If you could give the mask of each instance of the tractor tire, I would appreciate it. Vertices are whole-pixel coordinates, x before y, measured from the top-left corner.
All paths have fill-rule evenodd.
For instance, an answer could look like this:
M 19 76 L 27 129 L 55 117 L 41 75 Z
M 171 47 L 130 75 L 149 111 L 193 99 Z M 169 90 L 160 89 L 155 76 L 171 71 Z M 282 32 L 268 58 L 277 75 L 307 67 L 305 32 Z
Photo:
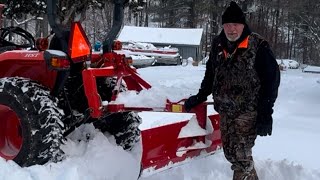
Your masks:
M 37 164 L 43 164 L 49 161 L 58 161 L 62 159 L 63 153 L 59 146 L 63 143 L 63 124 L 61 120 L 64 114 L 61 109 L 57 107 L 57 100 L 50 95 L 50 91 L 46 88 L 28 79 L 14 77 L 0 78 L 0 157 L 8 160 L 12 160 L 21 166 L 29 166 Z
M 97 78 L 97 84 L 98 92 L 100 95 L 102 100 L 110 102 L 112 97 L 113 91 L 116 85 L 117 78 L 115 77 L 110 77 L 104 78 L 106 77 L 99 77 L 101 78 Z M 127 87 L 125 83 L 123 82 L 122 82 L 119 88 L 119 92 L 122 92 L 127 91 Z
M 100 119 L 94 122 L 93 123 L 95 127 L 99 129 L 103 132 L 108 132 L 115 137 L 116 142 L 119 146 L 123 147 L 123 149 L 128 151 L 132 150 L 133 147 L 141 141 L 141 132 L 139 128 L 139 126 L 141 123 L 141 118 L 134 112 L 120 112 L 118 113 L 111 113 L 106 115 Z
M 125 150 L 130 151 L 136 144 L 140 144 L 141 138 L 141 133 L 139 127 L 141 123 L 141 119 L 136 112 L 118 112 L 116 113 L 108 113 L 101 118 L 93 122 L 94 126 L 99 129 L 103 132 L 108 132 L 115 137 L 116 143 L 120 146 Z M 112 92 L 116 84 L 116 78 L 103 78 L 97 79 L 98 89 L 100 95 L 103 100 L 111 101 Z M 127 86 L 122 82 L 118 91 L 123 92 L 127 90 Z

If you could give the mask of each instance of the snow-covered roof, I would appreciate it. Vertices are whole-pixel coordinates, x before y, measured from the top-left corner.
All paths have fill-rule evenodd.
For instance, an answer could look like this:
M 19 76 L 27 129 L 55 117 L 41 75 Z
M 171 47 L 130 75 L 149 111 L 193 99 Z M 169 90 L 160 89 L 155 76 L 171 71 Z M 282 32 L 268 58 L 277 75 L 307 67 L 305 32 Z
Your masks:
M 171 28 L 158 28 L 144 27 L 128 26 L 124 26 L 118 38 L 119 41 L 126 42 L 134 41 L 137 42 L 143 42 L 163 44 L 168 44 L 172 45 L 176 44 L 183 45 L 200 45 L 201 40 L 203 31 L 203 29 L 193 29 Z

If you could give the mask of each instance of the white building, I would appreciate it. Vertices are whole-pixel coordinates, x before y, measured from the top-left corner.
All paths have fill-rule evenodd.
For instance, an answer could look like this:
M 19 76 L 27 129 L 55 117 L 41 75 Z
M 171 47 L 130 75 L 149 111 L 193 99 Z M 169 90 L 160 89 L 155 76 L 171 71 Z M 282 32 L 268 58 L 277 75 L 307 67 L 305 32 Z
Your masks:
M 194 29 L 172 28 L 160 28 L 142 27 L 128 26 L 124 26 L 119 35 L 118 40 L 125 42 L 131 42 L 129 41 L 151 43 L 157 46 L 167 46 L 171 45 L 171 46 L 179 49 L 179 54 L 185 59 L 191 57 L 195 60 L 201 61 L 202 57 L 202 45 L 201 41 L 203 32 L 203 29 Z

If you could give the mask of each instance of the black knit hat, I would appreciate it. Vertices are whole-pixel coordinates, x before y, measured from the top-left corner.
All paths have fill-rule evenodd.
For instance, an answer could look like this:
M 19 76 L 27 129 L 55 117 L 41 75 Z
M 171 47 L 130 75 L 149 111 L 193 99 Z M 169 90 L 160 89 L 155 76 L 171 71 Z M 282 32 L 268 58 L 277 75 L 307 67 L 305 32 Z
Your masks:
M 222 16 L 222 24 L 229 23 L 238 23 L 245 24 L 245 16 L 243 12 L 239 6 L 238 6 L 236 2 L 232 1 L 231 0 L 230 4 L 224 12 Z

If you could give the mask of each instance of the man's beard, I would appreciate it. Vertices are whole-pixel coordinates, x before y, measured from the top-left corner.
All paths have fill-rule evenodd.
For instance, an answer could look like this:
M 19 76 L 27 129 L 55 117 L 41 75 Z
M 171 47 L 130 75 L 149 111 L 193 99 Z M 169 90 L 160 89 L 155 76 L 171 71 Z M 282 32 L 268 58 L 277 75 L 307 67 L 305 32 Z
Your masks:
M 238 37 L 232 38 L 231 38 L 226 35 L 226 39 L 227 37 L 228 41 L 233 42 L 237 41 L 240 37 L 240 35 L 236 36 Z

